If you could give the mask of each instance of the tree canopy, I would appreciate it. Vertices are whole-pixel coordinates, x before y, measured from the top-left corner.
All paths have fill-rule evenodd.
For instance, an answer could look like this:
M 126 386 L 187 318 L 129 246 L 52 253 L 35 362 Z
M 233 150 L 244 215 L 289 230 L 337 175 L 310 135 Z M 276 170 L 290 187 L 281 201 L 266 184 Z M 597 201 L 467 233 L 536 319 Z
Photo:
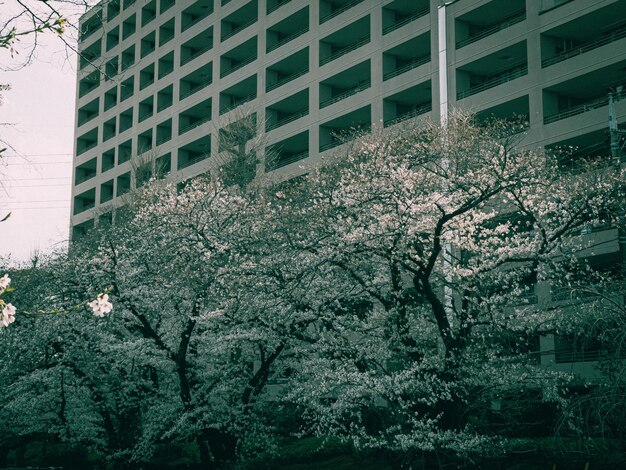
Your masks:
M 112 226 L 99 226 L 59 258 L 40 268 L 12 272 L 13 283 L 28 293 L 17 300 L 18 320 L 0 336 L 4 358 L 0 366 L 0 419 L 10 431 L 0 436 L 0 447 L 11 448 L 25 438 L 43 435 L 87 448 L 117 463 L 150 460 L 166 445 L 190 450 L 193 459 L 215 466 L 268 454 L 284 436 L 338 437 L 360 448 L 381 449 L 411 458 L 470 457 L 506 452 L 517 438 L 549 434 L 557 424 L 565 435 L 585 435 L 572 413 L 571 376 L 540 364 L 539 337 L 584 331 L 606 313 L 619 272 L 599 269 L 593 262 L 594 239 L 589 228 L 623 224 L 624 170 L 608 168 L 564 176 L 545 153 L 519 148 L 518 128 L 508 123 L 482 124 L 459 112 L 444 129 L 432 123 L 383 133 L 375 130 L 348 146 L 346 153 L 309 170 L 308 175 L 278 184 L 227 184 L 201 175 L 182 186 L 155 179 L 138 190 Z M 19 319 L 19 310 L 51 303 L 65 308 L 106 291 L 115 307 L 102 318 L 82 315 Z M 607 295 L 593 298 L 575 322 L 570 311 L 543 294 L 552 284 L 576 293 L 586 279 Z M 615 329 L 598 331 L 616 341 L 624 309 L 614 308 L 611 318 Z

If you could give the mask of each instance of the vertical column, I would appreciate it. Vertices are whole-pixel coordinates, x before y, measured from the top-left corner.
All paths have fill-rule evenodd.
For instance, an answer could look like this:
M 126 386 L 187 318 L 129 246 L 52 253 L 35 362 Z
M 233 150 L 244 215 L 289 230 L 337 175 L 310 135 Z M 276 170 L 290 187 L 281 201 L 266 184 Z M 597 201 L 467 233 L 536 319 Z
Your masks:
M 529 117 L 532 135 L 530 140 L 536 141 L 544 139 L 543 130 L 543 118 L 544 120 L 542 88 L 541 85 L 542 81 L 541 52 L 542 47 L 539 20 L 539 12 L 540 4 L 534 0 L 527 0 L 525 5 L 526 11 L 526 20 L 528 34 L 527 39 L 528 75 L 528 83 L 533 84 L 529 91 Z
M 309 139 L 309 157 L 317 158 L 319 155 L 319 127 L 321 123 L 319 121 L 319 56 L 320 40 L 319 29 L 320 7 L 319 2 L 311 2 L 309 12 L 309 28 L 311 32 L 311 41 L 309 47 L 309 74 L 310 78 L 309 83 L 311 84 L 309 88 L 309 114 L 310 118 Z
M 383 115 L 382 76 L 382 63 L 383 59 L 382 54 L 382 47 L 379 48 L 375 45 L 382 45 L 382 27 L 382 2 L 376 2 L 376 6 L 370 10 L 370 27 L 371 45 L 372 43 L 370 58 L 371 62 L 370 73 L 371 86 L 369 91 L 371 98 L 371 120 L 373 126 L 383 126 Z

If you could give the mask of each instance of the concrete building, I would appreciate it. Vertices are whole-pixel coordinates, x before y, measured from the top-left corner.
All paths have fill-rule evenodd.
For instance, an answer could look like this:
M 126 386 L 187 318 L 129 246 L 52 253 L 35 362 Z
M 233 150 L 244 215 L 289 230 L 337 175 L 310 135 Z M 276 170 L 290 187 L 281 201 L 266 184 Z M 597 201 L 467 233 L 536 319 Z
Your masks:
M 111 0 L 101 2 L 82 18 L 77 92 L 74 172 L 71 221 L 73 237 L 109 216 L 124 194 L 142 178 L 132 160 L 146 154 L 153 169 L 178 182 L 208 170 L 218 148 L 219 129 L 241 116 L 241 109 L 253 110 L 270 147 L 279 151 L 278 159 L 260 165 L 258 172 L 297 172 L 302 160 L 311 163 L 340 144 L 336 132 L 377 124 L 387 126 L 429 115 L 438 120 L 447 107 L 462 107 L 490 117 L 524 116 L 529 126 L 523 145 L 542 146 L 572 145 L 579 148 L 572 158 L 561 162 L 564 171 L 575 171 L 583 157 L 610 156 L 609 93 L 614 93 L 614 124 L 626 126 L 626 73 L 626 0 L 458 0 L 446 3 L 435 0 Z M 616 228 L 606 227 L 581 236 L 606 238 L 601 250 L 593 253 L 609 262 L 623 257 Z M 544 338 L 543 351 L 559 349 L 552 338 Z M 550 288 L 536 291 L 540 302 L 550 297 Z M 560 362 L 554 354 L 544 361 Z M 619 134 L 614 132 L 614 143 L 620 145 Z

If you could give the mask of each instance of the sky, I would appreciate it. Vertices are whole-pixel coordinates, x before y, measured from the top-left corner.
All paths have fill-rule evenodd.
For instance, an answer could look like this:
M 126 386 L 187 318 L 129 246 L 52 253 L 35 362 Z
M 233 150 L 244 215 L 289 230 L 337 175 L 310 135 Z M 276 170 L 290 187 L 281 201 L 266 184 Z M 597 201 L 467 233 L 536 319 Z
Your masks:
M 0 220 L 10 212 L 10 217 L 0 224 L 0 257 L 10 257 L 13 262 L 27 262 L 34 253 L 41 253 L 66 247 L 69 234 L 75 95 L 75 56 L 67 54 L 65 46 L 59 38 L 50 33 L 40 35 L 35 58 L 31 64 L 17 71 L 0 72 L 0 84 L 10 84 L 11 90 L 2 93 L 3 101 L 0 107 L 0 138 L 12 146 L 3 153 L 4 158 L 0 162 Z M 0 50 L 0 64 L 3 68 L 15 61 L 6 50 Z M 27 46 L 27 41 L 22 41 L 21 47 Z

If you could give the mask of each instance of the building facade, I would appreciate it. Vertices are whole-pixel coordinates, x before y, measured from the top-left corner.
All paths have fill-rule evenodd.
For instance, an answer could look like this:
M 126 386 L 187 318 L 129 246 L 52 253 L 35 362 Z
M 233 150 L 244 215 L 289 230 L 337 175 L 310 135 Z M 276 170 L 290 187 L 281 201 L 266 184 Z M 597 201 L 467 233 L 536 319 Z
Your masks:
M 426 116 L 439 120 L 447 108 L 458 107 L 489 117 L 521 116 L 528 126 L 522 145 L 547 147 L 569 145 L 577 147 L 572 157 L 560 163 L 565 171 L 577 171 L 583 158 L 619 156 L 620 128 L 626 127 L 626 36 L 626 0 L 458 0 L 454 1 L 424 0 L 111 0 L 101 2 L 81 19 L 80 30 L 71 226 L 74 237 L 110 215 L 123 201 L 122 196 L 146 177 L 141 165 L 177 182 L 207 171 L 219 150 L 219 131 L 246 113 L 253 113 L 270 149 L 279 157 L 260 164 L 257 172 L 297 173 L 302 162 L 313 163 L 343 143 L 335 135 L 356 127 L 387 126 Z M 610 260 L 623 258 L 624 247 L 615 228 L 607 227 L 588 235 L 604 241 L 593 254 Z M 541 360 L 564 364 L 582 360 L 577 356 L 559 361 L 555 354 Z M 543 338 L 542 351 L 560 350 L 552 338 Z M 614 134 L 609 133 L 609 108 L 612 114 Z M 550 288 L 538 291 L 539 296 L 550 296 Z

